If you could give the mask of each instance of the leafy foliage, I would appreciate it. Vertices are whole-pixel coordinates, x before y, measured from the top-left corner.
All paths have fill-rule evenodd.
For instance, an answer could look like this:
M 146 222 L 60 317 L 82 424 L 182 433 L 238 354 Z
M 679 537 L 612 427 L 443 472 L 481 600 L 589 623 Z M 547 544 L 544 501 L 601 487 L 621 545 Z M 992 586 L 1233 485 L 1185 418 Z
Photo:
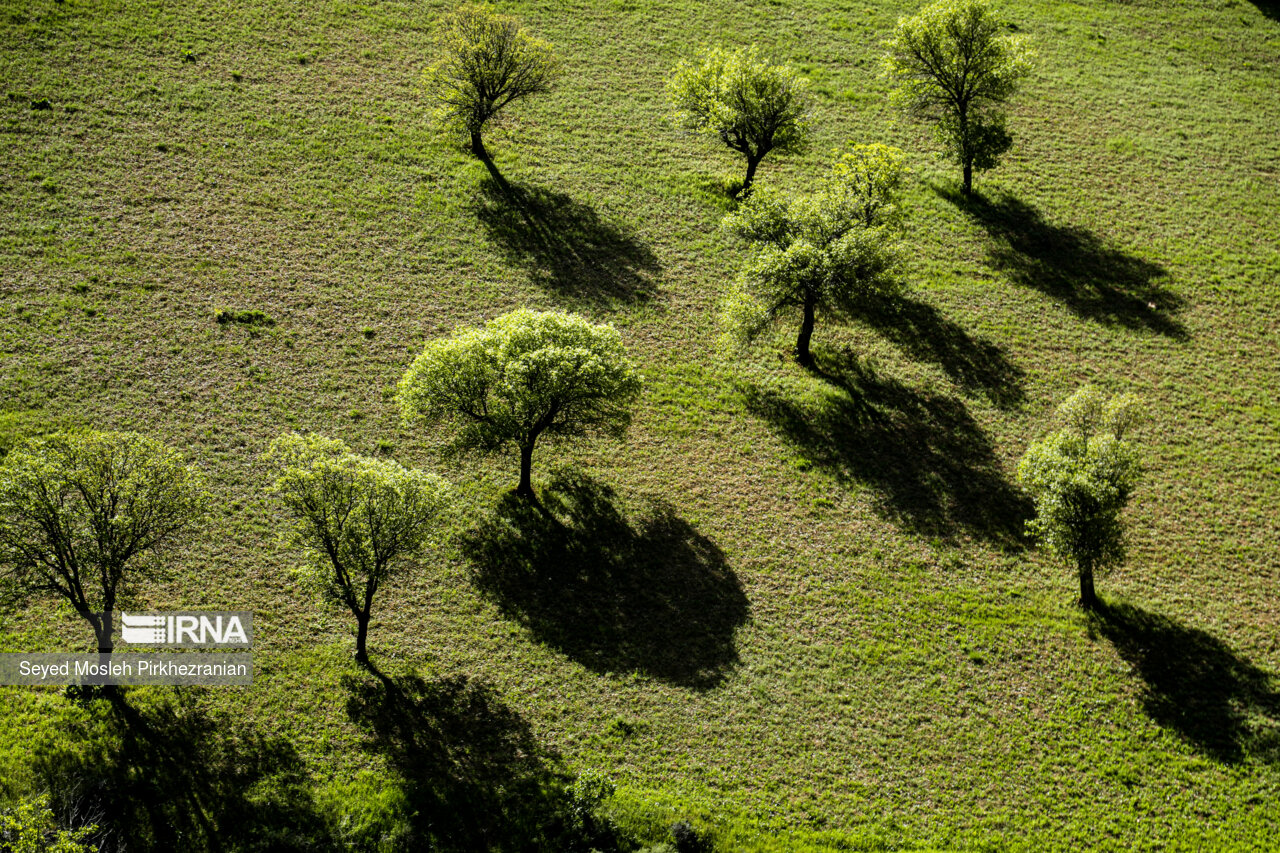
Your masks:
M 793 153 L 804 150 L 810 130 L 809 106 L 806 94 L 806 81 L 787 65 L 776 65 L 761 57 L 755 45 L 734 51 L 713 46 L 694 61 L 684 60 L 677 67 L 668 84 L 668 96 L 675 110 L 676 121 L 689 130 L 719 137 L 726 146 L 747 156 L 748 168 L 742 189 L 744 194 L 749 191 L 759 162 L 770 152 Z
M 885 74 L 898 82 L 892 99 L 909 114 L 935 122 L 937 136 L 947 155 L 963 167 L 964 192 L 970 192 L 972 171 L 992 169 L 1013 142 L 1005 126 L 1004 103 L 1015 93 L 1020 79 L 1028 73 L 1032 55 L 1023 37 L 1006 35 L 1005 28 L 986 0 L 939 0 L 914 16 L 900 19 L 884 63 Z
M 488 157 L 480 140 L 481 132 L 498 119 L 500 111 L 512 102 L 549 91 L 559 70 L 559 63 L 550 44 L 525 32 L 515 18 L 498 14 L 488 5 L 464 5 L 445 17 L 436 36 L 436 48 L 440 56 L 425 72 L 424 84 L 429 95 L 438 105 L 438 115 L 443 122 L 462 129 L 471 135 L 473 148 L 478 156 Z
M 809 340 L 818 310 L 836 316 L 847 313 L 866 297 L 894 292 L 900 283 L 897 277 L 898 255 L 888 220 L 902 172 L 902 152 L 887 146 L 857 146 L 840 160 L 821 189 L 813 195 L 788 195 L 773 191 L 754 193 L 738 210 L 725 218 L 725 227 L 752 245 L 748 262 L 721 307 L 723 325 L 730 338 L 746 344 L 791 310 L 799 309 L 803 318 L 795 350 L 800 363 L 810 365 Z
M 62 432 L 46 438 L 30 440 L 9 453 L 0 469 L 0 558 L 5 584 L 18 593 L 52 593 L 65 599 L 92 623 L 102 649 L 110 646 L 110 622 L 102 618 L 136 582 L 162 573 L 156 554 L 191 528 L 206 511 L 209 498 L 201 473 L 185 465 L 175 451 L 160 442 L 133 432 Z
M 406 469 L 390 460 L 365 457 L 352 453 L 345 443 L 314 435 L 302 436 L 291 434 L 275 439 L 266 457 L 279 468 L 274 490 L 295 519 L 293 539 L 312 556 L 312 576 L 328 601 L 346 606 L 358 620 L 357 659 L 366 661 L 365 639 L 373 596 L 382 584 L 429 544 L 437 522 L 449 499 L 445 481 L 435 475 Z
M 1124 556 L 1124 531 L 1119 517 L 1142 473 L 1139 453 L 1126 436 L 1142 417 L 1139 402 L 1132 394 L 1107 398 L 1096 386 L 1086 385 L 1073 394 L 1057 411 L 1064 427 L 1030 446 L 1019 465 L 1018 477 L 1031 494 L 1036 507 L 1036 517 L 1029 522 L 1029 529 L 1051 553 L 1077 567 L 1082 581 L 1082 604 L 1093 606 L 1092 579 L 1094 570 L 1105 570 L 1121 562 Z
M 566 313 L 517 310 L 489 321 L 482 329 L 457 330 L 452 337 L 429 343 L 402 378 L 397 389 L 405 417 L 420 417 L 429 422 L 446 421 L 458 431 L 454 449 L 496 451 L 513 444 L 522 454 L 521 494 L 530 494 L 529 464 L 534 444 L 541 435 L 568 440 L 594 431 L 621 437 L 630 422 L 630 407 L 641 390 L 641 381 L 626 354 L 617 331 L 610 325 L 595 325 L 578 316 Z
M 95 824 L 72 829 L 59 828 L 47 796 L 22 800 L 11 808 L 0 811 L 0 848 L 9 853 L 86 853 L 95 849 L 89 838 L 98 830 Z

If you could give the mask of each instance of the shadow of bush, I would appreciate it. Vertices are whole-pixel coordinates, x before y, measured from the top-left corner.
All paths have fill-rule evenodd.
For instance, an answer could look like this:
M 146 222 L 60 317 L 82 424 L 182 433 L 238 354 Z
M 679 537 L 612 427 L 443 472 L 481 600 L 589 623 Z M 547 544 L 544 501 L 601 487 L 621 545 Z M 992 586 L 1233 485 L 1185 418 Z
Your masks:
M 816 402 L 796 400 L 779 390 L 752 386 L 744 389 L 748 411 L 766 420 L 812 462 L 842 480 L 872 488 L 879 510 L 913 533 L 947 539 L 962 535 L 977 537 L 1008 550 L 1020 550 L 1025 544 L 1024 529 L 1033 509 L 1028 499 L 1006 479 L 989 439 L 959 400 L 909 388 L 893 379 L 879 376 L 850 352 L 839 354 L 818 353 L 816 372 L 830 385 Z
M 312 802 L 311 783 L 305 764 L 286 740 L 261 734 L 243 722 L 203 710 L 187 695 L 180 692 L 175 700 L 136 709 L 127 696 L 92 702 L 92 718 L 83 730 L 71 734 L 78 746 L 38 755 L 35 770 L 51 794 L 54 810 L 67 826 L 78 822 L 76 816 L 90 815 L 102 830 L 95 839 L 100 851 L 306 851 L 331 847 L 325 824 Z
M 952 190 L 935 187 L 935 192 L 978 221 L 988 231 L 990 262 L 1017 283 L 1037 289 L 1062 303 L 1079 316 L 1100 322 L 1158 333 L 1180 341 L 1190 336 L 1175 316 L 1184 306 L 1184 300 L 1165 286 L 1170 276 L 1162 266 L 1107 245 L 1100 237 L 1085 228 L 1052 224 L 1034 207 L 1008 195 L 990 199 L 979 192 L 968 198 Z
M 559 473 L 545 489 L 537 506 L 509 495 L 462 542 L 478 588 L 497 603 L 505 615 L 523 623 L 535 637 L 597 671 L 640 671 L 671 683 L 703 690 L 717 685 L 737 662 L 735 631 L 748 617 L 749 604 L 740 584 L 718 548 L 660 500 L 651 503 L 646 514 L 630 519 L 618 506 L 613 490 L 580 473 Z
M 1107 638 L 1144 681 L 1143 703 L 1145 711 L 1157 724 L 1172 730 L 1203 753 L 1226 763 L 1237 763 L 1250 756 L 1275 764 L 1280 757 L 1280 695 L 1274 687 L 1274 677 L 1231 650 L 1223 641 L 1206 632 L 1131 605 L 1106 605 L 1090 619 L 1091 632 Z
M 367 734 L 366 748 L 384 756 L 398 777 L 412 809 L 409 837 L 400 840 L 405 850 L 457 851 L 463 853 L 482 851 L 614 851 L 620 844 L 611 823 L 575 805 L 560 758 L 539 744 L 527 722 L 488 687 L 460 675 L 430 682 L 416 676 L 389 677 L 375 671 L 372 676 L 346 676 L 347 710 L 352 721 Z
M 604 306 L 619 303 L 628 304 L 646 301 L 656 293 L 654 279 L 661 266 L 650 248 L 623 228 L 602 220 L 593 207 L 564 194 L 530 184 L 509 183 L 492 173 L 482 184 L 475 214 L 490 238 L 513 262 L 527 268 L 536 283 L 570 302 Z

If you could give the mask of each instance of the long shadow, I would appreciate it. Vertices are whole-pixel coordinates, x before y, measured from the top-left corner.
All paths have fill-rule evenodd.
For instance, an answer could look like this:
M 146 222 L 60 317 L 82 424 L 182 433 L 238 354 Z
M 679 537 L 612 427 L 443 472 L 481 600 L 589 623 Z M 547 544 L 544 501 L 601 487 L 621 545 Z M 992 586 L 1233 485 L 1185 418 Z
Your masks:
M 1177 340 L 1186 340 L 1189 334 L 1175 315 L 1184 307 L 1184 300 L 1165 286 L 1169 277 L 1163 266 L 1117 249 L 1086 228 L 1049 223 L 1033 206 L 1008 195 L 990 199 L 978 192 L 968 198 L 950 189 L 935 187 L 935 192 L 980 222 L 990 235 L 989 255 L 992 266 L 1007 273 L 1013 281 L 1040 290 L 1063 304 L 1076 314 L 1099 322 L 1158 333 Z
M 1174 731 L 1198 749 L 1219 760 L 1235 764 L 1250 755 L 1273 764 L 1280 760 L 1280 693 L 1276 690 L 1273 676 L 1237 654 L 1221 640 L 1200 629 L 1185 626 L 1168 617 L 1126 604 L 1105 606 L 1090 620 L 1090 629 L 1111 641 L 1121 656 L 1132 665 L 1145 683 L 1143 698 L 1145 711 L 1155 722 Z
M 1265 16 L 1273 20 L 1280 20 L 1280 2 L 1277 0 L 1251 0 L 1254 6 L 1260 10 Z
M 94 840 L 99 851 L 248 850 L 315 850 L 330 846 L 325 823 L 312 802 L 310 779 L 303 761 L 285 739 L 265 736 L 230 716 L 209 714 L 180 695 L 177 701 L 135 709 L 125 694 L 109 702 L 98 700 L 90 730 L 76 733 L 76 748 L 38 756 L 35 770 L 50 792 L 54 809 L 67 826 L 91 821 L 101 828 Z
M 561 473 L 544 489 L 539 507 L 510 495 L 464 539 L 463 548 L 472 563 L 476 586 L 495 601 L 506 615 L 523 623 L 535 637 L 597 671 L 640 671 L 677 685 L 705 690 L 721 682 L 738 660 L 734 632 L 748 618 L 749 602 L 720 550 L 663 502 L 653 502 L 643 516 L 630 518 L 619 508 L 613 490 L 583 475 Z
M 661 266 L 650 248 L 622 227 L 602 220 L 593 207 L 564 194 L 530 184 L 509 183 L 493 167 L 482 184 L 475 214 L 491 240 L 501 247 L 512 261 L 528 268 L 535 282 L 571 302 L 600 305 L 627 304 L 646 301 L 656 293 L 655 277 Z
M 933 306 L 905 297 L 868 299 L 857 307 L 857 315 L 914 359 L 935 364 L 963 389 L 985 395 L 992 403 L 1002 408 L 1015 408 L 1025 401 L 1024 371 L 1009 360 L 1001 347 L 988 341 L 971 336 L 963 327 L 944 316 Z
M 346 710 L 354 723 L 366 733 L 366 748 L 385 756 L 406 796 L 411 812 L 409 837 L 403 839 L 403 849 L 472 853 L 476 851 L 615 850 L 618 844 L 610 823 L 582 814 L 576 815 L 566 786 L 570 779 L 557 755 L 540 744 L 527 722 L 487 686 L 460 675 L 430 682 L 413 675 L 390 677 L 374 670 L 375 677 L 345 676 L 344 684 L 349 693 Z
M 1025 521 L 1032 513 L 1031 503 L 1006 479 L 989 439 L 958 399 L 907 388 L 896 380 L 880 376 L 848 352 L 840 354 L 819 353 L 816 370 L 830 385 L 821 399 L 813 403 L 798 401 L 777 390 L 751 386 L 746 389 L 748 410 L 768 421 L 814 463 L 847 482 L 868 486 L 876 493 L 879 510 L 914 533 L 947 539 L 966 534 L 1013 551 L 1023 548 Z

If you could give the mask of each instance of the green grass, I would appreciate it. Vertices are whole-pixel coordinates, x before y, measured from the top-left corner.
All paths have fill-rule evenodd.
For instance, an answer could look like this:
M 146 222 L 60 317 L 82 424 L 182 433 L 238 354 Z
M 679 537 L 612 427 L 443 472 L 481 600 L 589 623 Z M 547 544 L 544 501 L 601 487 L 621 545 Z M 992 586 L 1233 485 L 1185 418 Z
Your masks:
M 283 430 L 314 430 L 448 476 L 462 497 L 451 543 L 376 601 L 369 650 L 384 672 L 425 684 L 404 712 L 484 757 L 440 766 L 473 769 L 481 803 L 527 740 L 541 751 L 527 778 L 597 767 L 617 783 L 617 820 L 654 842 L 679 818 L 712 833 L 722 849 L 1266 847 L 1280 833 L 1276 509 L 1280 501 L 1280 251 L 1276 246 L 1280 30 L 1274 6 L 1246 2 L 1006 4 L 1040 56 L 1010 122 L 1018 144 L 1005 165 L 978 178 L 975 202 L 956 198 L 957 170 L 935 160 L 928 130 L 891 114 L 876 74 L 879 46 L 908 4 L 707 2 L 505 3 L 564 53 L 567 72 L 555 92 L 520 109 L 488 143 L 523 212 L 496 196 L 484 167 L 433 126 L 417 87 L 438 2 L 33 2 L 0 4 L 0 354 L 0 450 L 22 435 L 74 424 L 146 431 L 181 448 L 207 471 L 218 505 L 206 529 L 172 557 L 172 579 L 139 592 L 141 608 L 255 610 L 258 672 L 253 688 L 185 692 L 186 711 L 163 710 L 173 691 L 131 692 L 171 747 L 194 725 L 223 731 L 202 754 L 215 769 L 255 755 L 262 774 L 201 788 L 212 819 L 240 827 L 307 814 L 355 839 L 383 832 L 434 780 L 414 776 L 403 744 L 361 716 L 349 621 L 299 590 L 257 455 Z M 810 187 L 846 141 L 894 143 L 909 150 L 910 302 L 814 335 L 826 381 L 786 361 L 787 330 L 752 354 L 719 352 L 714 305 L 742 254 L 718 225 L 744 164 L 667 123 L 662 83 L 678 59 L 715 40 L 763 44 L 814 79 L 817 139 L 809 155 L 764 160 L 759 182 Z M 571 309 L 618 325 L 648 384 L 627 441 L 538 450 L 534 470 L 565 527 L 530 528 L 509 512 L 515 459 L 441 460 L 442 437 L 402 427 L 390 391 L 425 339 L 523 305 Z M 1086 379 L 1148 399 L 1150 471 L 1128 514 L 1132 556 L 1099 590 L 1120 608 L 1093 622 L 1072 607 L 1073 578 L 1019 539 L 1024 503 L 1011 473 L 1058 403 Z M 144 767 L 181 786 L 163 752 L 131 752 L 115 721 L 47 689 L 0 690 L 0 794 L 36 792 L 61 752 L 97 754 L 90 767 Z M 84 648 L 90 637 L 64 610 L 38 602 L 0 617 L 4 650 Z M 485 711 L 458 724 L 442 689 L 465 676 Z M 221 309 L 259 313 L 275 324 L 214 321 Z M 512 737 L 481 751 L 499 720 Z

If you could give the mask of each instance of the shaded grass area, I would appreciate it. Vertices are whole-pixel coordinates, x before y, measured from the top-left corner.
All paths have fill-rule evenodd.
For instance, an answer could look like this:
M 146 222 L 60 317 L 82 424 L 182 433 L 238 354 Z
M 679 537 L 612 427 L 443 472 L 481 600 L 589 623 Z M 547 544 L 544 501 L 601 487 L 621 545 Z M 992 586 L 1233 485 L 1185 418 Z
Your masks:
M 567 787 L 572 778 L 564 769 L 562 760 L 538 741 L 528 723 L 488 686 L 458 675 L 429 682 L 417 675 L 389 676 L 375 670 L 375 677 L 346 677 L 347 712 L 353 723 L 367 734 L 366 748 L 384 757 L 395 773 L 408 807 L 407 828 L 397 839 L 397 848 L 409 850 L 472 851 L 617 850 L 620 842 L 612 826 L 585 810 L 575 818 Z
M 1083 318 L 1163 335 L 1184 342 L 1189 334 L 1175 315 L 1184 307 L 1184 299 L 1167 286 L 1169 274 L 1165 267 L 1116 248 L 1087 228 L 1050 223 L 1036 207 L 1007 193 L 991 197 L 979 192 L 967 197 L 947 189 L 934 189 L 979 223 L 990 236 L 989 254 L 991 266 L 1006 273 L 1013 282 L 1040 290 Z
M 88 700 L 91 715 L 63 737 L 73 745 L 56 747 L 36 758 L 34 772 L 51 796 L 54 809 L 65 825 L 97 824 L 101 828 L 93 839 L 102 851 L 235 850 L 315 850 L 335 843 L 312 798 L 312 781 L 304 760 L 286 739 L 264 733 L 251 722 L 205 708 L 178 692 L 176 699 L 135 707 L 127 697 Z
M 290 740 L 208 707 L 207 695 L 181 688 L 159 695 L 121 691 L 109 697 L 81 692 L 68 700 L 81 706 L 68 732 L 43 747 L 32 767 L 62 826 L 97 826 L 91 840 L 102 853 L 182 850 L 307 851 L 344 849 L 474 851 L 596 850 L 607 853 L 635 846 L 599 808 L 608 794 L 576 782 L 560 757 L 537 739 L 527 721 L 485 684 L 459 675 L 429 680 L 414 674 L 390 676 L 373 667 L 370 672 L 341 676 L 347 717 L 364 736 L 362 746 L 387 769 L 326 793 Z
M 749 603 L 739 581 L 717 546 L 676 513 L 668 502 L 655 501 L 640 514 L 629 518 L 613 489 L 583 474 L 562 471 L 545 486 L 536 504 L 509 495 L 462 541 L 478 589 L 495 600 L 501 610 L 528 627 L 533 636 L 595 670 L 620 672 L 641 671 L 674 684 L 705 690 L 725 680 L 738 660 L 734 633 L 748 617 Z
M 574 199 L 567 194 L 530 183 L 510 183 L 494 169 L 481 186 L 475 215 L 487 235 L 512 262 L 528 269 L 532 280 L 572 307 L 608 306 L 644 302 L 654 296 L 660 265 L 652 250 L 622 226 L 603 220 L 592 205 Z
M 856 316 L 916 360 L 937 365 L 963 390 L 980 394 L 1001 408 L 1016 408 L 1025 402 L 1025 371 L 1010 359 L 1005 348 L 994 342 L 975 335 L 928 303 L 908 297 L 867 300 L 860 306 Z
M 767 421 L 816 464 L 832 472 L 838 479 L 871 488 L 882 511 L 909 529 L 926 536 L 953 538 L 971 535 L 1003 548 L 1017 550 L 1024 545 L 1023 530 L 1032 510 L 1027 498 L 1007 479 L 990 440 L 959 399 L 912 388 L 877 371 L 848 351 L 817 354 L 816 373 L 830 388 L 802 399 L 775 388 L 748 386 L 744 391 L 748 410 Z
M 1091 631 L 1111 642 L 1143 682 L 1142 702 L 1145 712 L 1160 725 L 1175 732 L 1200 751 L 1222 762 L 1239 763 L 1247 757 L 1273 764 L 1280 760 L 1280 694 L 1273 674 L 1253 664 L 1213 634 L 1131 604 L 1106 605 L 1089 622 Z

